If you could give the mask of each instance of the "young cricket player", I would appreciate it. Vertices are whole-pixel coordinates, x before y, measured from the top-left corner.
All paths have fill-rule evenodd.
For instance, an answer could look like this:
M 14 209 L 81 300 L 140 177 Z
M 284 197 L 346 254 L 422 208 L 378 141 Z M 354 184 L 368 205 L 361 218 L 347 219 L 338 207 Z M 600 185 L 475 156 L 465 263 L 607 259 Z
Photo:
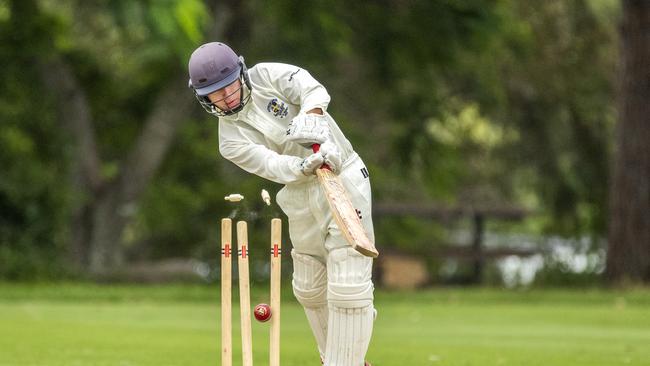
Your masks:
M 303 68 L 281 63 L 261 63 L 247 69 L 243 59 L 224 43 L 212 42 L 199 47 L 192 53 L 189 63 L 189 85 L 201 105 L 208 113 L 219 117 L 219 150 L 221 155 L 246 171 L 285 186 L 277 193 L 277 202 L 288 218 L 293 260 L 293 292 L 303 307 L 317 343 L 322 362 L 328 366 L 362 366 L 370 341 L 376 312 L 373 306 L 372 259 L 361 255 L 347 243 L 333 217 L 326 198 L 315 176 L 316 170 L 326 163 L 340 177 L 370 239 L 375 242 L 371 212 L 371 190 L 368 171 L 363 162 L 332 117 L 326 111 L 331 98 L 325 88 Z M 320 144 L 320 150 L 314 154 L 311 144 Z

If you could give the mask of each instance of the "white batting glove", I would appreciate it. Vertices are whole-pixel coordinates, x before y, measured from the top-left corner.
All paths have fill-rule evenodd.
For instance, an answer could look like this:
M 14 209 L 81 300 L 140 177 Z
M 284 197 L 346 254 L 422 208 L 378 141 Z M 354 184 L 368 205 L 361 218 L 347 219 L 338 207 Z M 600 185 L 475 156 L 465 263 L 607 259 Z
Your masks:
M 322 155 L 324 159 L 324 163 L 330 167 L 331 171 L 337 174 L 341 171 L 342 161 L 341 155 L 336 144 L 328 140 L 321 144 L 319 151 Z
M 303 174 L 307 176 L 315 174 L 316 170 L 322 166 L 325 161 L 324 156 L 319 152 L 311 155 L 305 158 L 300 164 L 300 169 Z
M 302 114 L 295 117 L 290 123 L 286 132 L 288 140 L 294 142 L 298 143 L 304 146 L 309 147 L 314 144 L 323 144 L 330 136 L 330 129 L 325 115 L 313 114 Z

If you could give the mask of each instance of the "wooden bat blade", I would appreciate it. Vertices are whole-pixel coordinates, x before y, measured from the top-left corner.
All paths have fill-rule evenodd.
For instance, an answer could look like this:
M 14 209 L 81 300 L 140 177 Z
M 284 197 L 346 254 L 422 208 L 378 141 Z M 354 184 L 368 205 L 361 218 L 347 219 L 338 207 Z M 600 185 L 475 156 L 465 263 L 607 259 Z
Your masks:
M 321 168 L 316 171 L 320 184 L 323 189 L 335 220 L 347 241 L 353 248 L 363 255 L 369 257 L 376 258 L 379 254 L 377 250 L 365 231 L 356 210 L 348 196 L 347 191 L 343 185 L 339 177 L 330 170 Z

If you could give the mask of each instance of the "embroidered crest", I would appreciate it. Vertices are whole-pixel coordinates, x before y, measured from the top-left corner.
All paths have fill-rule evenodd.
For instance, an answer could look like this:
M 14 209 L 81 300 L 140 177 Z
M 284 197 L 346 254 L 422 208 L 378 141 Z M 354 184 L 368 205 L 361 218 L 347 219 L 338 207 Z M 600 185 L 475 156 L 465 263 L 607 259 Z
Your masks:
M 288 108 L 285 104 L 284 102 L 280 101 L 279 102 L 277 98 L 273 98 L 268 104 L 267 107 L 267 111 L 271 113 L 276 117 L 280 118 L 284 118 L 288 113 Z

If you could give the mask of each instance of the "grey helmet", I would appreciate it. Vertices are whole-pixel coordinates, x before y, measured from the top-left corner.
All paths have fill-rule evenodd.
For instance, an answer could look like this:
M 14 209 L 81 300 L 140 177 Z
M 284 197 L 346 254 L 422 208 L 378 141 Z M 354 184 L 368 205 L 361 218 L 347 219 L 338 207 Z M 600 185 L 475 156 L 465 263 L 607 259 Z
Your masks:
M 211 42 L 202 45 L 195 50 L 192 54 L 189 61 L 189 86 L 193 91 L 197 99 L 203 108 L 209 113 L 218 116 L 224 116 L 233 114 L 242 110 L 246 103 L 250 100 L 251 95 L 250 91 L 251 87 L 243 56 L 238 57 L 235 53 L 228 45 L 218 42 Z M 236 81 L 239 78 L 241 82 L 241 93 L 239 106 L 231 110 L 221 110 L 208 99 L 208 95 Z

